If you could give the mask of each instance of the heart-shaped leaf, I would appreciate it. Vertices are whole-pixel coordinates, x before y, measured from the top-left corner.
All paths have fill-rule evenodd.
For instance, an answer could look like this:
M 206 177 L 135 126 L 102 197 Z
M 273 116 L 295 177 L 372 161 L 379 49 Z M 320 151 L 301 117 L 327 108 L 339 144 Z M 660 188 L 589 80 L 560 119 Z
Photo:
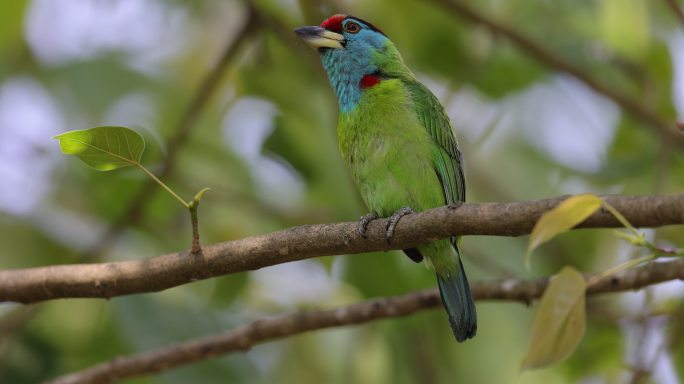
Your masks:
M 566 266 L 556 275 L 552 279 L 541 299 L 533 321 L 532 333 L 527 353 L 522 363 L 522 370 L 541 368 L 558 362 L 568 357 L 575 349 L 583 337 L 585 330 L 585 300 L 586 282 L 582 275 L 574 268 Z
M 529 261 L 531 253 L 535 248 L 559 234 L 569 230 L 589 217 L 601 207 L 602 201 L 598 196 L 591 194 L 584 194 L 570 197 L 551 210 L 542 215 L 535 225 L 530 236 L 527 251 L 525 258 L 525 264 L 529 269 Z
M 70 131 L 54 137 L 59 140 L 61 149 L 64 154 L 75 155 L 92 168 L 102 171 L 107 171 L 131 165 L 138 165 L 145 147 L 145 143 L 143 137 L 135 131 L 125 127 L 103 126 L 82 130 Z

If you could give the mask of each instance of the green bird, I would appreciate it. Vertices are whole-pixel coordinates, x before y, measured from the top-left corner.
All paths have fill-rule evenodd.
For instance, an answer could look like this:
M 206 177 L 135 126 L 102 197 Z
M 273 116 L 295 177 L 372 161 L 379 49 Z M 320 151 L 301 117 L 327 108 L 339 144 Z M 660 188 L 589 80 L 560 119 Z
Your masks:
M 462 157 L 448 117 L 438 100 L 409 70 L 391 40 L 380 30 L 370 23 L 355 17 L 337 14 L 327 19 L 319 26 L 308 26 L 295 29 L 295 33 L 310 46 L 318 50 L 331 85 L 337 95 L 340 112 L 337 132 L 341 153 L 370 212 L 360 219 L 358 233 L 364 237 L 368 223 L 379 217 L 389 217 L 386 237 L 391 238 L 396 225 L 402 216 L 417 211 L 421 211 L 465 200 L 465 186 Z M 435 270 L 439 288 L 454 336 L 460 342 L 475 336 L 477 327 L 476 312 L 467 278 L 460 257 L 457 237 L 433 242 L 403 251 L 416 263 L 425 259 Z

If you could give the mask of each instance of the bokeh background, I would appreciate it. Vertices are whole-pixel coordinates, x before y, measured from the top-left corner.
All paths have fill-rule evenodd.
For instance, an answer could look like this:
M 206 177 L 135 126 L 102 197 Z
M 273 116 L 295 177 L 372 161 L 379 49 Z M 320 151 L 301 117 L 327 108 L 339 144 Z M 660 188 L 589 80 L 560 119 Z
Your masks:
M 535 199 L 571 193 L 655 194 L 681 191 L 684 186 L 684 147 L 572 76 L 531 57 L 508 39 L 441 6 L 443 1 L 262 0 L 253 3 L 216 0 L 10 0 L 0 2 L 0 269 L 84 262 L 141 259 L 190 247 L 190 226 L 186 210 L 134 168 L 101 174 L 62 154 L 52 136 L 70 130 L 102 125 L 125 125 L 140 131 L 149 143 L 143 161 L 188 200 L 201 187 L 210 187 L 199 210 L 203 243 L 237 239 L 302 224 L 355 220 L 366 211 L 338 154 L 336 139 L 337 104 L 316 54 L 293 36 L 294 26 L 317 24 L 333 13 L 344 12 L 372 21 L 395 42 L 410 68 L 440 98 L 452 120 L 465 156 L 469 201 L 506 201 Z M 681 282 L 671 282 L 638 292 L 603 296 L 588 300 L 588 332 L 573 357 L 551 368 L 519 374 L 518 367 L 526 350 L 534 308 L 519 303 L 479 302 L 479 336 L 465 344 L 455 344 L 442 310 L 429 310 L 409 317 L 311 333 L 257 346 L 251 350 L 127 382 L 134 383 L 578 383 L 676 383 L 684 380 L 684 290 Z M 0 383 L 32 383 L 112 358 L 230 329 L 261 317 L 310 308 L 330 308 L 379 296 L 396 295 L 434 286 L 434 274 L 396 252 L 308 260 L 194 283 L 163 292 L 102 300 L 60 300 L 27 307 L 0 302 Z M 671 123 L 684 113 L 684 24 L 665 0 L 500 1 L 469 2 L 487 17 L 510 26 L 613 91 L 631 99 Z M 505 277 L 528 278 L 551 275 L 568 263 L 586 272 L 600 271 L 643 252 L 616 238 L 611 230 L 583 230 L 563 235 L 535 253 L 530 272 L 522 264 L 527 238 L 465 237 L 464 257 L 471 281 Z M 645 232 L 661 245 L 684 247 L 684 229 L 675 227 Z

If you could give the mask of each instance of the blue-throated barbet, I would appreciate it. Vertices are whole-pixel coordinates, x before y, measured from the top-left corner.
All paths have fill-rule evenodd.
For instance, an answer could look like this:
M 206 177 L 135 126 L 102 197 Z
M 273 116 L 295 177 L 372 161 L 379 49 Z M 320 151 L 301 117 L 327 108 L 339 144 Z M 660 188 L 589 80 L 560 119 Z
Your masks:
M 333 15 L 320 25 L 297 28 L 295 32 L 309 45 L 319 52 L 325 70 L 338 99 L 340 112 L 337 131 L 341 153 L 370 212 L 359 222 L 359 234 L 365 236 L 366 225 L 376 217 L 388 217 L 387 237 L 391 237 L 396 224 L 402 216 L 415 210 L 421 211 L 466 200 L 462 157 L 448 117 L 438 100 L 409 70 L 391 40 L 380 30 L 369 22 L 347 15 Z M 455 337 L 460 342 L 473 337 L 477 328 L 476 311 L 467 279 L 460 257 L 457 237 L 433 242 L 403 251 L 413 260 L 419 263 L 424 257 L 435 270 L 441 296 Z

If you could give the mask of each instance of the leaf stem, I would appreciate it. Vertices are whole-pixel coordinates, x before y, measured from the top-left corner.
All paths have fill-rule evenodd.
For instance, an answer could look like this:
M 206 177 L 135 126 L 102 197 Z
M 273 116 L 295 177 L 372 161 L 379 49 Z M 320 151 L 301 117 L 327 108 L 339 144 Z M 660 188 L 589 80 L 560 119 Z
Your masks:
M 603 199 L 602 203 L 605 208 L 627 229 L 636 236 L 640 236 L 641 235 L 634 227 L 618 210 L 604 200 Z
M 169 187 L 159 179 L 151 172 L 141 164 L 138 162 L 133 163 L 137 166 L 163 188 L 174 197 L 185 207 L 189 209 L 191 208 L 189 203 L 185 201 L 179 196 Z
M 593 276 L 587 280 L 587 288 L 597 283 L 605 278 L 614 274 L 621 271 L 629 269 L 643 263 L 656 259 L 658 257 L 654 254 L 650 254 L 645 256 L 627 261 L 612 267 L 598 274 Z

